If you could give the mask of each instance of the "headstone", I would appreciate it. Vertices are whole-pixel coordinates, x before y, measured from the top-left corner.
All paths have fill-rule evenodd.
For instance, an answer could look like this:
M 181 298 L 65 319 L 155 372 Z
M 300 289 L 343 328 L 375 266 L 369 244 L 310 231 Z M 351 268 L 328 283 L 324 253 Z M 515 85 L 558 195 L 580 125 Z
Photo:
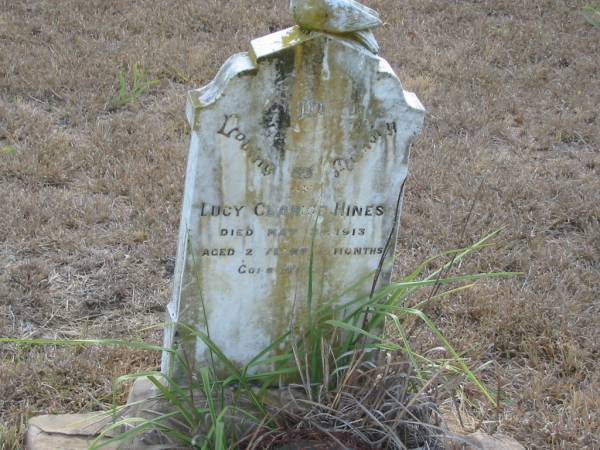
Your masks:
M 231 361 L 242 367 L 283 333 L 306 312 L 311 252 L 313 257 L 313 303 L 327 301 L 363 279 L 351 292 L 337 300 L 340 304 L 371 292 L 374 274 L 384 261 L 377 285 L 389 283 L 409 156 L 409 144 L 422 125 L 425 110 L 415 95 L 405 91 L 390 65 L 371 51 L 354 34 L 330 34 L 297 26 L 252 41 L 250 51 L 232 56 L 209 85 L 189 93 L 187 115 L 192 131 L 172 300 L 168 307 L 168 321 L 193 327 L 209 335 Z M 165 345 L 194 358 L 196 366 L 208 365 L 211 352 L 200 339 L 191 339 L 185 328 L 175 325 L 166 330 Z M 178 361 L 167 353 L 163 356 L 163 372 L 182 377 Z

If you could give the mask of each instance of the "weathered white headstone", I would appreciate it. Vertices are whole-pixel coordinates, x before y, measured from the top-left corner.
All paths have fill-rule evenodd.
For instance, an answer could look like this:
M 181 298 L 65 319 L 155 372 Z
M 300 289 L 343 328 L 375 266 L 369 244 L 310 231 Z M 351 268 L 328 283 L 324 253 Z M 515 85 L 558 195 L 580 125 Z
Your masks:
M 389 263 L 393 258 L 404 181 L 407 175 L 410 141 L 421 128 L 425 110 L 415 95 L 405 91 L 389 64 L 362 45 L 360 37 L 307 30 L 298 26 L 252 41 L 250 52 L 233 55 L 209 85 L 189 93 L 187 112 L 192 131 L 172 302 L 168 308 L 170 322 L 187 324 L 208 334 L 230 359 L 242 367 L 290 327 L 291 322 L 306 311 L 310 253 L 314 247 L 314 302 L 329 300 L 377 269 L 383 258 Z M 165 345 L 170 348 L 176 345 L 199 366 L 209 363 L 209 351 L 200 339 L 190 341 L 183 328 L 174 326 L 166 330 Z M 344 303 L 372 290 L 372 278 L 338 301 Z M 176 360 L 165 353 L 162 370 L 177 377 L 180 371 Z M 379 284 L 390 282 L 390 263 L 379 277 Z

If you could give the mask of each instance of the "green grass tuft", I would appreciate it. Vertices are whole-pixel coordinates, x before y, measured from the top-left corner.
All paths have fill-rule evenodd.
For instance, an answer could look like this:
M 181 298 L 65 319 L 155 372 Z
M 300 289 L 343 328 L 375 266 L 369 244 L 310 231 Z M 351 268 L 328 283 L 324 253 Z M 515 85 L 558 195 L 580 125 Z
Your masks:
M 0 423 L 0 450 L 19 450 L 20 446 L 20 433 L 17 427 L 6 427 Z
M 6 146 L 0 147 L 0 153 L 4 154 L 13 155 L 17 153 L 17 149 L 13 146 L 10 145 Z
M 590 24 L 599 29 L 600 29 L 600 8 L 595 5 L 591 4 L 584 7 L 584 12 L 583 14 L 585 18 Z
M 130 81 L 126 78 L 126 74 L 122 71 L 118 72 L 119 90 L 117 96 L 113 98 L 112 103 L 113 108 L 121 108 L 138 99 L 146 93 L 150 87 L 159 83 L 161 81 L 156 79 L 152 80 L 147 80 L 144 70 L 139 67 L 137 63 L 132 65 L 132 72 Z

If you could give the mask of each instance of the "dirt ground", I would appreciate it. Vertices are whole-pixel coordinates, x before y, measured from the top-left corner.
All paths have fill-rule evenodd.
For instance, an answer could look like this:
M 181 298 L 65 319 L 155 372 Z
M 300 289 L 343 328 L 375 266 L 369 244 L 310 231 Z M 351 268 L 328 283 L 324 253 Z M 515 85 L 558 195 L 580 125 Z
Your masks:
M 366 3 L 380 11 L 387 24 L 376 32 L 384 55 L 398 72 L 407 90 L 415 91 L 429 110 L 425 131 L 415 144 L 399 245 L 398 278 L 427 257 L 478 239 L 491 230 L 506 226 L 497 247 L 485 251 L 459 271 L 506 270 L 526 273 L 511 280 L 485 283 L 441 303 L 429 312 L 460 351 L 465 351 L 473 368 L 492 360 L 481 376 L 504 391 L 499 425 L 493 425 L 494 413 L 482 410 L 486 425 L 510 434 L 532 449 L 600 449 L 600 31 L 587 24 L 580 13 L 586 2 L 573 0 L 373 0 Z M 170 289 L 189 132 L 183 113 L 186 91 L 207 83 L 230 54 L 246 50 L 251 39 L 293 24 L 283 0 L 0 0 L 0 336 L 61 338 L 110 336 L 160 341 L 160 325 Z M 43 413 L 77 412 L 103 408 L 110 400 L 111 381 L 116 375 L 158 367 L 158 354 L 111 348 L 69 349 L 0 347 L 0 427 L 18 435 L 27 416 Z M 144 68 L 148 78 L 161 80 L 144 95 L 119 109 L 114 106 L 119 71 L 130 73 L 134 63 Z M 474 203 L 474 210 L 463 235 L 463 223 Z

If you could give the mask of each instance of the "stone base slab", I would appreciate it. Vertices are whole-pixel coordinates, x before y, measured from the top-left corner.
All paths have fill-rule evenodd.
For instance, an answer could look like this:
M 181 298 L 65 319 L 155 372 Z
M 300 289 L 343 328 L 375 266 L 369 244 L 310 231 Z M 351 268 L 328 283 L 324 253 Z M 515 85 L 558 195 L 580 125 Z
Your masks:
M 110 423 L 110 419 L 106 414 L 100 413 L 84 414 L 46 415 L 30 419 L 26 438 L 25 450 L 87 450 L 93 442 Z M 103 448 L 109 450 L 116 450 L 117 446 L 110 445 Z
M 112 418 L 109 413 L 97 412 L 99 413 L 54 415 L 39 416 L 30 419 L 26 436 L 26 443 L 25 450 L 87 450 L 95 439 L 112 424 Z M 122 420 L 124 416 L 135 417 L 143 416 L 143 410 L 148 408 L 154 410 L 159 406 L 166 407 L 165 402 L 158 400 L 159 390 L 146 378 L 139 378 L 134 384 L 130 392 L 127 403 L 128 408 L 118 419 Z M 129 442 L 121 442 L 101 447 L 108 450 L 140 450 L 149 447 L 157 442 L 145 442 L 151 432 L 145 435 L 140 436 Z

